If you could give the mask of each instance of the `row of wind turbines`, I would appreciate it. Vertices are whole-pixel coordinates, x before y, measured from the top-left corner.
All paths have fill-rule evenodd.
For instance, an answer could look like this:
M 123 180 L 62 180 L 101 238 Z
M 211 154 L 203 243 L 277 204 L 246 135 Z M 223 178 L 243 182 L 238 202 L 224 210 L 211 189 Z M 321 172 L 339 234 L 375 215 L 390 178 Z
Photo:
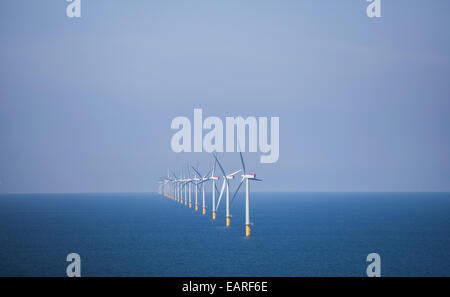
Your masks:
M 211 170 L 207 174 L 203 175 L 195 168 L 191 166 L 194 172 L 192 177 L 189 165 L 182 178 L 177 177 L 173 171 L 165 178 L 158 181 L 159 186 L 158 193 L 163 196 L 192 208 L 192 187 L 194 188 L 195 198 L 195 211 L 199 210 L 198 200 L 199 192 L 201 192 L 202 198 L 202 214 L 206 215 L 206 208 L 205 185 L 208 182 L 212 182 L 212 219 L 216 220 L 217 212 L 225 190 L 226 226 L 229 227 L 231 223 L 231 219 L 230 208 L 237 194 L 245 181 L 245 188 L 246 197 L 245 206 L 245 233 L 247 238 L 251 235 L 250 210 L 250 192 L 249 181 L 263 181 L 257 178 L 255 173 L 247 173 L 242 153 L 240 151 L 240 157 L 242 168 L 236 171 L 227 174 L 224 168 L 219 161 L 215 153 L 212 154 L 214 159 L 214 164 Z M 236 175 L 242 171 L 241 180 L 232 198 L 230 200 L 230 181 L 234 179 Z M 216 185 L 221 177 L 223 180 L 220 193 Z M 216 165 L 219 166 L 222 176 L 216 176 Z M 216 192 L 219 196 L 216 204 Z

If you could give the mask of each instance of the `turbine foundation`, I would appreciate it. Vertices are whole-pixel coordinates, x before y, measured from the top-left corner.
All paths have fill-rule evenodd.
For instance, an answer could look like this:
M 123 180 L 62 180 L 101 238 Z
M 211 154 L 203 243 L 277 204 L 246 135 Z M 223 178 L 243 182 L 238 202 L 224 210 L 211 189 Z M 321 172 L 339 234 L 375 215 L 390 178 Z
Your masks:
M 198 211 L 198 204 L 195 204 L 195 211 Z
M 251 231 L 250 226 L 249 224 L 246 224 L 246 237 L 249 237 L 251 235 Z
M 226 226 L 229 227 L 230 225 L 230 218 L 228 215 L 226 218 Z
M 203 207 L 203 215 L 207 214 L 206 213 L 206 209 L 207 208 Z
M 212 216 L 213 220 L 217 219 L 216 218 L 216 211 L 213 211 Z

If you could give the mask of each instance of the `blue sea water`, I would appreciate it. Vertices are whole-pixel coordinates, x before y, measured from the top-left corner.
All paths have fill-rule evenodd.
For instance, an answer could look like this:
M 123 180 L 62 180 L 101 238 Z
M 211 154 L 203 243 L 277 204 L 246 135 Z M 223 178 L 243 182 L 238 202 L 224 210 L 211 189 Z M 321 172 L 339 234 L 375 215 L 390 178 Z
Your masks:
M 212 220 L 209 208 L 206 215 L 156 194 L 64 194 L 0 195 L 0 276 L 65 276 L 67 254 L 74 252 L 81 254 L 81 276 L 365 276 L 367 254 L 375 252 L 381 255 L 381 276 L 450 276 L 450 193 L 252 193 L 252 237 L 244 237 L 244 200 L 241 195 L 233 205 L 231 227 L 226 228 L 222 203 L 216 222 Z M 206 203 L 211 206 L 209 194 Z

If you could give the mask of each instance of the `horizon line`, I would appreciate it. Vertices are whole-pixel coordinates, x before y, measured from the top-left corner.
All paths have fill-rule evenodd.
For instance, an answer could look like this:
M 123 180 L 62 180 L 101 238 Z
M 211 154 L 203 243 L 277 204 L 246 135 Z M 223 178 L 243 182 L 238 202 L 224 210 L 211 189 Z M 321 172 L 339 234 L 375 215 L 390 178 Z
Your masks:
M 366 194 L 375 193 L 436 193 L 450 193 L 450 191 L 254 191 L 251 193 L 362 193 Z M 34 195 L 38 194 L 43 195 L 60 195 L 65 194 L 63 195 L 80 194 L 152 194 L 161 195 L 156 191 L 151 192 L 12 192 L 0 193 L 0 196 L 5 195 Z M 205 191 L 205 193 L 211 193 L 211 191 Z

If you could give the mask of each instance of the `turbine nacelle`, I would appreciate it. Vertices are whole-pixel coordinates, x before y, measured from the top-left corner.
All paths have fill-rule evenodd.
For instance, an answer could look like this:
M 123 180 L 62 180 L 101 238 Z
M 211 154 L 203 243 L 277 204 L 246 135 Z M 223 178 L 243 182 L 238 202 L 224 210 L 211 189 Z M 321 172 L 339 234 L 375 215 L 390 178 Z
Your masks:
M 226 179 L 234 179 L 236 174 L 240 172 L 242 170 L 238 170 L 234 172 L 227 175 L 226 174 Z
M 256 174 L 243 174 L 245 175 L 241 175 L 243 179 L 245 178 L 250 179 L 254 179 L 256 178 Z

